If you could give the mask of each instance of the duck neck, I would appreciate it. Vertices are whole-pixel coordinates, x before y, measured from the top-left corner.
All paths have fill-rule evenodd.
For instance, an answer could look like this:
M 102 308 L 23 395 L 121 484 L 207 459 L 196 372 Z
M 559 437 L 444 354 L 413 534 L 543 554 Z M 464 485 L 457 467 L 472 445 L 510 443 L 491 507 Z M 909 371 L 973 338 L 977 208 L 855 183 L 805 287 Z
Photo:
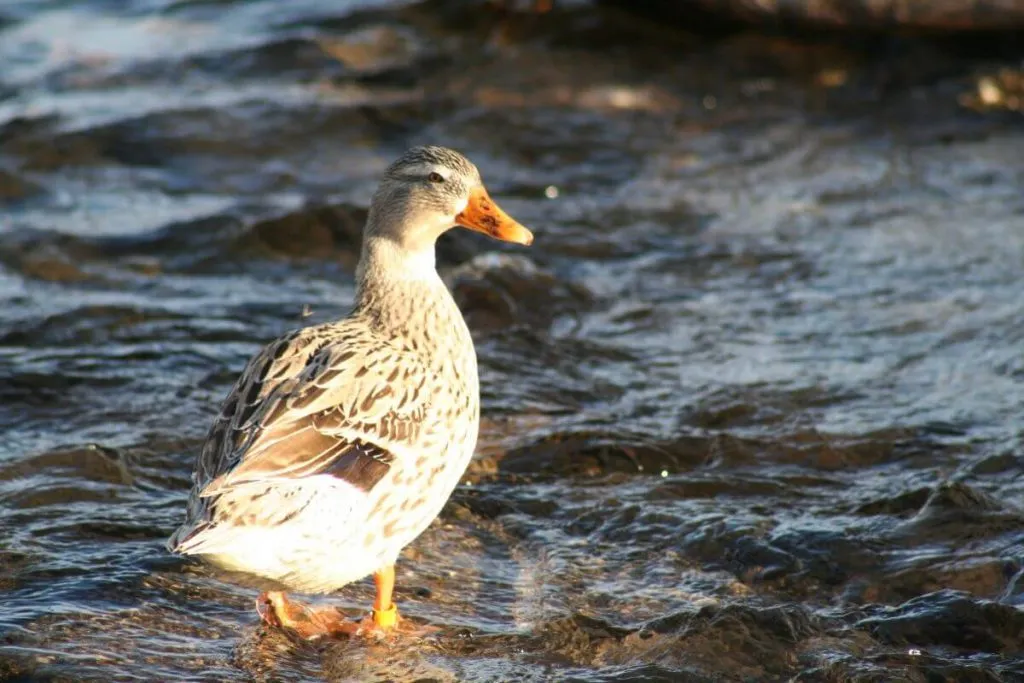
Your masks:
M 386 236 L 367 236 L 364 241 L 357 271 L 356 310 L 369 315 L 379 323 L 395 328 L 405 328 L 415 324 L 426 316 L 436 314 L 437 308 L 454 307 L 454 301 L 436 270 L 434 245 L 411 251 Z
M 368 236 L 364 239 L 356 275 L 360 289 L 381 281 L 422 281 L 439 279 L 436 269 L 434 244 L 413 251 L 387 237 Z

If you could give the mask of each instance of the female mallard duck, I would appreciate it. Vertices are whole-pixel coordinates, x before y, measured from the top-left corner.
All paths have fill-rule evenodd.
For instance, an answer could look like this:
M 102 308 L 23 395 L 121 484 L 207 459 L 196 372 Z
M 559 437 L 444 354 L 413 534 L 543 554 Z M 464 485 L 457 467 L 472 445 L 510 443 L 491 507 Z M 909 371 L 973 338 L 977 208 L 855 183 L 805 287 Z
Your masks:
M 529 246 L 533 234 L 502 211 L 488 196 L 476 167 L 461 154 L 443 147 L 412 148 L 387 169 L 372 202 L 364 232 L 354 309 L 346 319 L 297 330 L 277 339 L 252 358 L 228 396 L 198 458 L 185 521 L 168 542 L 171 552 L 204 556 L 219 566 L 265 576 L 297 591 L 324 593 L 374 573 L 377 592 L 372 615 L 360 625 L 345 621 L 336 610 L 313 611 L 287 600 L 281 592 L 264 593 L 257 604 L 266 623 L 293 628 L 305 637 L 389 630 L 398 622 L 393 602 L 394 564 L 400 551 L 420 534 L 440 512 L 469 463 L 476 444 L 479 418 L 479 389 L 475 349 L 463 317 L 435 268 L 435 240 L 455 224 L 507 241 Z

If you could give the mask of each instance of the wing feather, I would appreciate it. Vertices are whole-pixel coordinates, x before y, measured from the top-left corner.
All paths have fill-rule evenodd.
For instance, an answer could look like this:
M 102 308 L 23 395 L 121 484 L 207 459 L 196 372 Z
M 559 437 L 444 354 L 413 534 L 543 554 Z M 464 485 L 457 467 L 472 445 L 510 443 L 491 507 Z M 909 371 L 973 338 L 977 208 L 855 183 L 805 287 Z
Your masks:
M 413 454 L 408 445 L 416 440 L 433 417 L 424 386 L 429 374 L 415 353 L 395 346 L 395 342 L 375 334 L 366 321 L 350 318 L 342 322 L 307 328 L 282 336 L 252 358 L 225 401 L 200 454 L 193 475 L 193 487 L 185 523 L 172 535 L 167 547 L 181 553 L 215 552 L 224 539 L 233 538 L 230 529 L 240 524 L 281 524 L 309 503 L 308 492 L 326 487 L 348 496 L 353 507 L 366 504 L 360 493 L 368 493 L 390 470 L 395 461 Z M 275 499 L 255 509 L 240 504 L 242 500 L 252 501 L 265 495 Z M 309 489 L 298 486 L 301 481 L 317 482 Z
M 427 408 L 418 388 L 426 381 L 426 372 L 416 356 L 395 346 L 392 341 L 376 338 L 366 328 L 346 324 L 308 328 L 275 341 L 254 357 L 227 399 L 201 453 L 196 483 L 202 498 L 214 497 L 230 487 L 259 480 L 298 479 L 328 472 L 368 491 L 405 450 L 403 444 L 414 438 L 422 426 Z

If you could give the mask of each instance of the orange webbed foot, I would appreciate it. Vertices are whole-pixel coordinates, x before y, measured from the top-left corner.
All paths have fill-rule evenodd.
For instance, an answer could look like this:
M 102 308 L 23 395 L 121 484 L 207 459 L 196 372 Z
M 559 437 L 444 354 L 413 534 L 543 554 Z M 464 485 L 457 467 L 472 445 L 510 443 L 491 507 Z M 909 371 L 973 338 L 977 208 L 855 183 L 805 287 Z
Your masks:
M 257 600 L 257 611 L 263 623 L 269 626 L 292 631 L 303 639 L 312 640 L 324 637 L 350 635 L 354 625 L 338 609 L 330 607 L 315 609 L 298 602 L 289 600 L 284 593 L 276 591 L 262 593 Z
M 305 640 L 315 640 L 326 637 L 362 637 L 380 639 L 398 632 L 403 622 L 398 615 L 397 608 L 393 605 L 387 610 L 375 610 L 368 616 L 360 621 L 352 621 L 337 609 L 331 607 L 315 609 L 287 598 L 284 593 L 275 590 L 261 594 L 257 600 L 257 611 L 263 623 L 269 626 L 291 631 Z M 401 628 L 402 633 L 409 629 Z

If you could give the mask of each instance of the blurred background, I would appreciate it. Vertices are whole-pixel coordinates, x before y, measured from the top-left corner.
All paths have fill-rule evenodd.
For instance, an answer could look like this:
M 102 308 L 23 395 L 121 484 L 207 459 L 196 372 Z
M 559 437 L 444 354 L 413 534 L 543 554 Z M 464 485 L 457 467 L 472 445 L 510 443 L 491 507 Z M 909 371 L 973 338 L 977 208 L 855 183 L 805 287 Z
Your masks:
M 668 0 L 643 2 L 423 0 L 19 0 L 0 7 L 0 681 L 159 680 L 676 681 L 1024 681 L 1024 89 L 1021 2 Z M 346 314 L 367 203 L 383 168 L 407 147 L 424 142 L 456 147 L 477 163 L 494 197 L 537 235 L 528 251 L 455 230 L 439 245 L 439 261 L 476 337 L 484 396 L 479 456 L 442 516 L 402 557 L 397 586 L 405 614 L 440 627 L 432 639 L 392 646 L 334 643 L 311 648 L 258 628 L 252 604 L 259 585 L 167 554 L 162 543 L 182 518 L 192 462 L 219 404 L 252 352 L 287 329 Z M 360 583 L 327 599 L 358 614 L 373 589 Z

